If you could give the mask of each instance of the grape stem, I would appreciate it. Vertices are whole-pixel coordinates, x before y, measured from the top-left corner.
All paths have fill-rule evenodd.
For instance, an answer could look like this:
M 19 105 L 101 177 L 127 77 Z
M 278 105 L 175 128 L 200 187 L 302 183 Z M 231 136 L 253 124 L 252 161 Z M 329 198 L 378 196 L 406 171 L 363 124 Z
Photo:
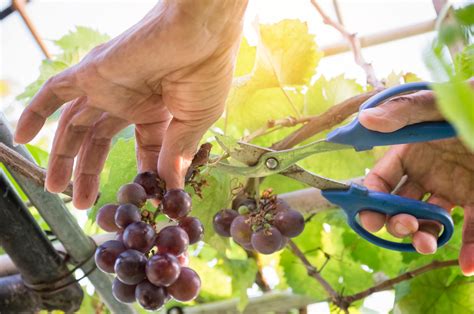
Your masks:
M 0 162 L 7 165 L 21 175 L 30 179 L 39 186 L 44 186 L 46 177 L 46 170 L 43 168 L 28 160 L 20 154 L 7 146 L 3 143 L 0 143 Z M 200 148 L 192 162 L 190 167 L 194 170 L 207 162 L 209 157 L 210 146 L 205 143 Z M 73 190 L 73 183 L 69 182 L 68 187 L 61 193 L 72 198 Z
M 371 63 L 368 63 L 363 56 L 362 52 L 361 43 L 357 33 L 351 32 L 342 24 L 335 20 L 330 17 L 315 0 L 311 0 L 311 2 L 322 18 L 324 23 L 334 28 L 346 39 L 349 44 L 353 53 L 356 64 L 360 66 L 364 71 L 366 73 L 367 81 L 369 84 L 376 88 L 381 88 L 384 86 L 376 77 L 374 69 Z
M 20 174 L 32 180 L 39 186 L 44 186 L 46 175 L 46 170 L 31 162 L 21 155 L 15 151 L 4 144 L 0 142 L 0 162 L 8 165 L 14 170 Z M 72 197 L 72 193 L 73 189 L 71 181 L 63 193 L 64 194 Z
M 312 265 L 305 255 L 294 242 L 290 240 L 287 245 L 291 251 L 302 263 L 306 269 L 309 276 L 312 277 L 322 286 L 329 296 L 329 300 L 338 307 L 345 312 L 348 313 L 348 309 L 352 303 L 361 300 L 374 293 L 391 289 L 396 285 L 404 281 L 412 279 L 427 272 L 447 267 L 458 266 L 458 260 L 456 259 L 447 260 L 443 261 L 435 260 L 423 266 L 406 272 L 398 276 L 381 282 L 363 291 L 350 295 L 344 296 L 342 292 L 341 293 L 337 292 L 321 274 L 321 270 Z

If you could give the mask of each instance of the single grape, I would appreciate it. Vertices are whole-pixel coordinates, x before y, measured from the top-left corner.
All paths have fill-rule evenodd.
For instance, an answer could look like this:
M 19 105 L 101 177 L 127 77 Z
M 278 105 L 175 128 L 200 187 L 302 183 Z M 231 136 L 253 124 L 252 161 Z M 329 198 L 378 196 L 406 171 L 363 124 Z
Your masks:
M 186 251 L 189 243 L 189 238 L 186 232 L 181 228 L 177 226 L 167 226 L 160 231 L 157 236 L 156 240 L 156 244 L 160 253 L 169 253 L 178 256 Z
M 119 301 L 123 303 L 131 303 L 135 302 L 135 291 L 136 285 L 128 285 L 123 283 L 117 278 L 116 277 L 113 281 L 112 286 L 112 292 L 115 298 Z
M 271 254 L 275 252 L 280 249 L 282 240 L 282 236 L 279 230 L 274 227 L 267 229 L 263 228 L 256 232 L 252 234 L 251 241 L 253 247 L 257 251 L 263 254 Z
M 199 293 L 201 285 L 201 281 L 198 274 L 190 268 L 186 267 L 182 267 L 181 272 L 178 278 L 172 285 L 167 288 L 169 294 L 175 299 L 179 301 L 184 302 L 190 301 L 197 297 Z
M 166 192 L 163 198 L 163 213 L 166 214 L 169 218 L 174 219 L 184 217 L 191 211 L 192 204 L 192 200 L 188 193 L 181 189 L 171 189 Z
M 291 209 L 290 205 L 284 200 L 280 198 L 277 198 L 276 202 L 275 211 L 279 212 L 282 211 L 286 211 Z
M 120 281 L 126 284 L 132 285 L 140 283 L 145 277 L 145 269 L 147 260 L 144 254 L 140 252 L 135 250 L 129 249 L 120 254 L 115 262 L 114 269 L 117 276 Z
M 108 232 L 115 232 L 120 230 L 120 229 L 115 223 L 115 214 L 118 207 L 118 205 L 112 204 L 107 204 L 102 207 L 99 210 L 96 217 L 96 222 L 101 229 Z
M 233 199 L 231 208 L 237 211 L 241 206 L 245 206 L 250 210 L 254 210 L 256 207 L 256 202 L 254 199 L 250 198 L 244 194 L 239 194 Z
M 95 255 L 95 261 L 98 268 L 104 272 L 110 273 L 114 273 L 114 265 L 118 256 L 126 250 L 126 249 L 122 242 L 115 240 L 109 240 L 100 245 L 96 250 Z
M 275 215 L 273 225 L 280 231 L 282 235 L 291 238 L 295 237 L 302 233 L 304 229 L 305 223 L 303 215 L 299 212 L 292 209 L 285 211 L 280 211 Z
M 202 224 L 198 218 L 192 217 L 185 217 L 180 219 L 178 225 L 188 234 L 189 240 L 189 244 L 193 244 L 196 243 L 202 239 L 204 234 L 204 228 Z
M 141 217 L 140 210 L 135 205 L 131 204 L 123 204 L 118 207 L 116 212 L 115 215 L 115 222 L 117 226 L 121 228 L 125 228 L 130 224 L 134 222 L 138 222 L 141 221 Z
M 135 297 L 138 303 L 145 309 L 151 311 L 156 311 L 160 309 L 168 300 L 168 293 L 164 287 L 158 287 L 146 280 L 137 285 L 135 292 Z
M 153 284 L 157 286 L 168 286 L 175 282 L 179 276 L 181 267 L 177 258 L 173 255 L 166 253 L 158 253 L 150 258 L 147 263 L 146 268 L 146 275 L 148 280 Z
M 230 228 L 233 220 L 239 215 L 237 211 L 230 209 L 223 209 L 216 213 L 213 219 L 213 226 L 216 233 L 220 235 L 225 237 L 229 237 L 231 236 L 230 232 Z
M 154 244 L 156 234 L 154 228 L 150 225 L 144 222 L 140 221 L 128 225 L 124 231 L 123 238 L 123 242 L 125 246 L 129 249 L 134 249 L 144 253 L 148 252 Z
M 189 254 L 187 251 L 177 256 L 178 261 L 180 265 L 180 266 L 185 267 L 189 265 Z
M 247 244 L 251 242 L 252 230 L 251 225 L 245 221 L 249 217 L 243 216 L 237 216 L 233 221 L 230 228 L 230 233 L 233 239 L 238 243 L 242 245 Z
M 120 204 L 133 204 L 138 207 L 142 207 L 145 203 L 147 199 L 147 194 L 144 188 L 140 185 L 136 183 L 130 183 L 122 186 L 119 190 L 117 194 L 117 199 Z
M 147 194 L 147 198 L 162 199 L 164 191 L 160 185 L 160 179 L 156 173 L 148 171 L 140 173 L 134 178 L 133 182 L 138 184 L 142 186 Z

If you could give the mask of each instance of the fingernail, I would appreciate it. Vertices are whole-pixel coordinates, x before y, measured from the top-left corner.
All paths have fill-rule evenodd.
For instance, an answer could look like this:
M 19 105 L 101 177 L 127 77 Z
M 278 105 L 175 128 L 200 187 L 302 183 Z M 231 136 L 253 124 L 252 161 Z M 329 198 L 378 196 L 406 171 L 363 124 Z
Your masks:
M 409 235 L 411 233 L 409 229 L 400 223 L 396 223 L 394 227 L 395 232 L 400 235 Z
M 369 109 L 363 110 L 363 113 L 366 114 L 377 117 L 385 115 L 385 110 L 381 108 L 377 107 L 373 108 L 371 108 Z

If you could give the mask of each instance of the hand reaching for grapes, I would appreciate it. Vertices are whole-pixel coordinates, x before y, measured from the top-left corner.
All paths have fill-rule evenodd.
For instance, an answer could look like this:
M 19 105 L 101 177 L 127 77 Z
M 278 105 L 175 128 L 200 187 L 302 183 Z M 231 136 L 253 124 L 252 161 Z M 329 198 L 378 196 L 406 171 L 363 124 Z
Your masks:
M 64 104 L 52 147 L 45 186 L 49 192 L 62 192 L 70 181 L 74 168 L 74 181 L 73 202 L 76 208 L 88 208 L 95 202 L 98 193 L 99 177 L 109 150 L 112 137 L 128 125 L 135 124 L 139 172 L 157 171 L 169 188 L 183 188 L 186 171 L 190 164 L 199 141 L 206 130 L 221 115 L 231 82 L 234 62 L 242 27 L 242 19 L 247 1 L 233 0 L 197 1 L 185 0 L 181 1 L 162 1 L 138 23 L 114 39 L 93 49 L 80 63 L 58 74 L 47 81 L 20 117 L 15 135 L 16 143 L 26 143 L 32 140 L 42 127 L 46 119 Z
M 410 198 L 421 199 L 427 192 L 431 195 L 427 202 L 440 206 L 449 212 L 456 205 L 464 206 L 464 220 L 462 245 L 459 257 L 459 263 L 464 275 L 474 275 L 474 154 L 467 149 L 458 139 L 450 139 L 425 143 L 399 145 L 391 148 L 368 175 L 364 183 L 370 189 L 390 193 L 397 185 L 403 176 L 407 175 L 407 180 L 398 192 L 399 195 Z M 436 108 L 434 94 L 430 91 L 423 91 L 395 98 L 375 108 L 362 111 L 359 116 L 360 122 L 367 128 L 382 132 L 391 132 L 411 124 L 424 121 L 437 121 L 444 120 Z M 388 231 L 396 237 L 412 236 L 412 241 L 417 251 L 423 254 L 430 254 L 435 252 L 437 248 L 436 240 L 442 226 L 432 221 L 424 221 L 407 214 L 401 214 L 391 217 L 378 213 L 368 211 L 360 212 L 361 223 L 367 230 L 374 232 L 386 225 Z

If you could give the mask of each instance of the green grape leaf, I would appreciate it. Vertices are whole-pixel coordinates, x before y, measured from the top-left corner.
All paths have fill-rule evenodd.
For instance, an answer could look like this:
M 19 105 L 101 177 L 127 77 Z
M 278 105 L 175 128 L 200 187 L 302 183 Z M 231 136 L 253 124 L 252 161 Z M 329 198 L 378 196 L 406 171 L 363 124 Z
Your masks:
M 316 67 L 323 54 L 317 48 L 314 35 L 308 33 L 308 28 L 306 23 L 299 20 L 290 20 L 283 20 L 275 24 L 266 25 L 264 24 L 259 26 L 259 43 L 257 51 L 257 61 L 254 75 L 267 78 L 266 82 L 272 84 L 269 86 L 286 85 L 299 85 L 307 83 L 314 73 Z
M 395 289 L 396 295 L 396 303 L 394 309 L 394 314 L 411 313 L 422 313 L 443 314 L 447 313 L 466 314 L 474 313 L 474 283 L 467 277 L 462 276 L 456 267 L 451 267 L 426 273 L 400 285 Z
M 116 203 L 116 193 L 122 185 L 132 181 L 137 174 L 137 170 L 135 155 L 135 140 L 133 139 L 119 139 L 112 148 L 107 159 L 103 170 L 100 177 L 100 197 L 98 201 L 88 213 L 89 219 L 94 220 L 99 208 L 108 203 Z
M 40 73 L 39 77 L 25 88 L 24 92 L 17 96 L 17 99 L 26 103 L 30 101 L 47 79 L 73 65 L 79 62 L 82 57 L 90 50 L 94 47 L 110 39 L 109 36 L 87 27 L 77 26 L 75 30 L 70 32 L 54 42 L 62 51 L 51 60 L 43 60 L 40 67 Z
M 347 228 L 344 218 L 338 210 L 318 213 L 310 222 L 306 224 L 304 232 L 294 240 L 300 249 L 314 266 L 319 269 L 325 265 L 320 272 L 321 276 L 337 291 L 344 291 L 345 294 L 351 294 L 367 288 L 373 284 L 373 276 L 371 272 L 363 269 L 360 264 L 352 258 L 351 253 L 340 240 Z M 284 271 L 286 282 L 296 293 L 310 296 L 315 298 L 315 300 L 322 300 L 327 299 L 328 295 L 319 283 L 313 278 L 308 275 L 307 271 L 300 260 L 288 250 L 282 253 L 280 264 Z M 330 255 L 328 260 L 325 254 Z
M 228 245 L 228 240 L 219 236 L 214 232 L 213 225 L 213 218 L 216 212 L 227 207 L 231 200 L 231 185 L 232 177 L 227 173 L 211 168 L 203 168 L 201 171 L 201 175 L 198 179 L 202 179 L 206 182 L 203 188 L 202 198 L 197 195 L 193 195 L 192 215 L 199 218 L 204 227 L 204 241 L 219 250 L 225 249 Z M 192 188 L 188 187 L 187 191 L 192 194 Z
M 247 289 L 251 287 L 254 283 L 256 274 L 258 269 L 255 260 L 251 259 L 246 260 L 230 259 L 226 259 L 224 264 L 222 266 L 225 271 L 232 279 L 232 287 L 233 293 L 239 297 L 238 311 L 243 311 L 248 303 Z
M 91 28 L 82 26 L 76 26 L 75 30 L 70 32 L 59 39 L 54 41 L 55 44 L 65 52 L 77 50 L 81 50 L 86 52 L 90 50 L 96 46 L 105 42 L 111 38 L 109 36 Z
M 256 46 L 250 46 L 246 38 L 244 37 L 241 42 L 236 60 L 235 68 L 234 73 L 234 77 L 239 77 L 245 75 L 250 74 L 252 70 L 255 63 L 256 53 Z
M 314 35 L 309 34 L 306 23 L 296 20 L 284 20 L 275 24 L 259 26 L 259 39 L 256 51 L 255 63 L 250 74 L 238 77 L 234 82 L 227 101 L 227 119 L 231 119 L 233 123 L 239 123 L 240 135 L 245 130 L 254 130 L 262 126 L 267 120 L 293 115 L 299 115 L 303 97 L 299 91 L 288 89 L 290 87 L 295 87 L 309 82 L 322 55 L 314 40 Z M 239 58 L 252 58 L 252 52 L 245 52 L 247 43 L 243 42 L 243 51 Z M 243 74 L 242 66 L 237 69 Z M 248 112 L 254 112 L 250 116 Z
M 226 272 L 216 265 L 209 263 L 209 262 L 198 257 L 191 256 L 190 261 L 189 267 L 196 271 L 199 275 L 201 279 L 201 290 L 199 295 L 199 299 L 205 302 L 209 302 L 226 298 L 230 298 L 232 295 L 232 284 Z
M 36 163 L 41 167 L 46 168 L 48 164 L 49 157 L 49 153 L 46 151 L 37 146 L 31 144 L 27 144 L 25 145 L 27 149 L 32 156 Z

